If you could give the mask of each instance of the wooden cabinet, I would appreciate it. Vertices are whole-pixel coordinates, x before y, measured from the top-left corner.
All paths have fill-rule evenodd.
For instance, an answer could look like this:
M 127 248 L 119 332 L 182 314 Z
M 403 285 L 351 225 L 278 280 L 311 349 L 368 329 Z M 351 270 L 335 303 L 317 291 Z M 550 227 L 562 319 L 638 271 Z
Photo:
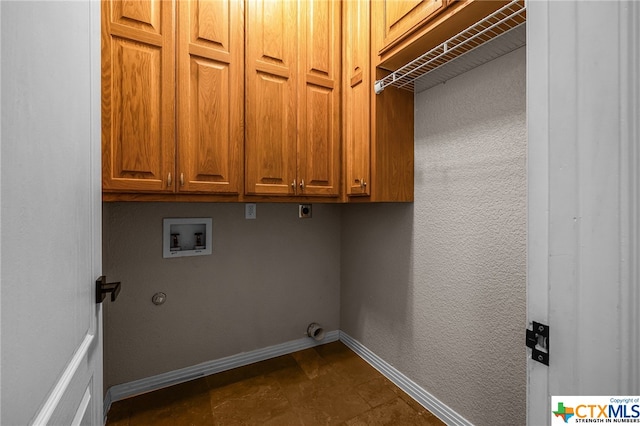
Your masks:
M 338 196 L 340 191 L 340 29 L 340 2 L 325 0 L 298 2 L 265 0 L 247 2 L 246 41 L 246 100 L 245 169 L 245 189 L 247 194 L 273 195 Z
M 341 1 L 323 0 L 296 1 L 252 0 L 247 2 L 227 1 L 104 0 L 102 16 L 103 98 L 103 189 L 107 200 L 228 201 L 292 200 L 301 196 L 323 201 L 411 201 L 413 196 L 413 93 L 390 88 L 381 95 L 373 95 L 373 82 L 382 71 L 376 67 L 373 39 L 378 33 L 370 28 L 373 3 L 365 0 Z M 385 5 L 399 23 L 429 2 L 394 4 Z
M 340 102 L 341 86 L 341 2 L 333 0 L 313 0 L 300 2 L 301 41 L 305 44 L 299 47 L 299 77 L 300 87 L 298 97 L 298 183 L 299 195 L 338 196 L 340 192 L 340 158 L 341 136 L 340 121 L 341 107 Z
M 193 192 L 238 194 L 242 189 L 243 129 L 244 118 L 243 53 L 242 3 L 237 1 L 178 1 L 177 85 L 177 191 L 182 192 Z
M 370 134 L 371 121 L 370 116 L 370 98 L 372 94 L 370 50 L 369 23 L 369 1 L 346 1 L 344 5 L 344 31 L 343 35 L 344 49 L 343 59 L 344 83 L 344 148 L 345 192 L 347 196 L 370 195 Z
M 371 36 L 376 33 L 370 27 L 370 2 L 366 0 L 347 1 L 343 10 L 345 22 L 343 42 L 344 70 L 344 133 L 345 193 L 348 202 L 368 201 L 383 202 L 398 202 L 413 201 L 413 92 L 390 88 L 386 89 L 382 94 L 376 95 L 373 90 L 373 82 L 385 76 L 385 71 L 376 68 Z
M 414 92 L 390 87 L 380 94 L 372 94 L 371 111 L 372 122 L 371 127 L 371 196 L 370 201 L 379 202 L 404 202 L 413 201 L 414 193 Z M 372 81 L 379 80 L 389 73 L 381 69 L 372 67 Z
M 443 10 L 446 5 L 446 0 L 380 0 L 378 6 L 381 10 L 381 14 L 382 20 L 381 24 L 383 29 L 381 51 L 393 45 L 401 39 L 417 29 L 427 21 L 438 13 Z
M 242 9 L 240 1 L 153 1 L 113 0 L 103 2 L 102 21 L 103 190 L 118 192 L 171 192 L 238 193 L 241 188 L 243 125 L 243 64 Z
M 247 3 L 246 38 L 246 80 L 245 189 L 248 194 L 263 194 L 286 195 L 295 193 L 296 165 L 296 119 L 297 59 L 296 55 L 298 43 L 297 26 L 297 2 L 289 1 L 266 1 L 252 1 Z
M 408 1 L 386 0 L 371 1 L 373 30 L 372 35 L 372 55 L 375 66 L 389 70 L 396 70 L 483 19 L 509 3 L 511 0 L 416 0 Z M 491 37 L 492 31 L 477 40 Z M 523 15 L 520 19 L 524 20 Z
M 111 1 L 102 3 L 102 89 L 103 189 L 119 191 L 174 191 L 171 182 L 175 167 L 175 126 L 174 111 L 175 78 L 174 45 L 175 40 L 172 3 L 160 0 L 146 1 Z

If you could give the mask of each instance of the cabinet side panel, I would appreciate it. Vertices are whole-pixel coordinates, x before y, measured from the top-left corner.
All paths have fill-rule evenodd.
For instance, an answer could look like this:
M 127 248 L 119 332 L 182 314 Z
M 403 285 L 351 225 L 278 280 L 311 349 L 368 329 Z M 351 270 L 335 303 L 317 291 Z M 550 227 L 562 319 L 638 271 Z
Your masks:
M 375 118 L 374 126 L 375 132 L 374 150 L 372 152 L 372 201 L 391 202 L 406 202 L 413 201 L 414 185 L 414 96 L 412 92 L 391 87 L 384 90 L 382 94 L 374 96 L 372 106 Z M 384 73 L 378 69 L 378 79 L 383 78 Z

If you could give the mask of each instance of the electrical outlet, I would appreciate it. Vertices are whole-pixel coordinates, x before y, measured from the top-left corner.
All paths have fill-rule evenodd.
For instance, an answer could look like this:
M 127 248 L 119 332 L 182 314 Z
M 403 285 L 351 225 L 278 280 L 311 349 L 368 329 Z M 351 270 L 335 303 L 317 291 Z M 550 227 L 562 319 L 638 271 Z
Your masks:
M 300 204 L 299 207 L 299 218 L 311 218 L 312 216 L 312 205 L 310 204 Z
M 257 214 L 256 210 L 256 204 L 254 203 L 246 203 L 245 206 L 245 219 L 256 219 Z

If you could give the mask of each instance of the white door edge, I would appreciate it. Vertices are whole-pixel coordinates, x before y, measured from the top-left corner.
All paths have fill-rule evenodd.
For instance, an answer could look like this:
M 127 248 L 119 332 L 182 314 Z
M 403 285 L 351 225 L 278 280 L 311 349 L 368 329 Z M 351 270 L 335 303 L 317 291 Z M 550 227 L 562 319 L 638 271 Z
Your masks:
M 548 325 L 548 280 L 549 268 L 548 259 L 549 237 L 549 148 L 548 144 L 549 132 L 548 54 L 547 50 L 549 34 L 548 21 L 548 3 L 528 1 L 527 5 L 527 121 L 528 125 L 527 162 L 528 199 L 527 242 L 527 321 L 526 328 L 534 321 L 541 322 Z M 527 423 L 531 425 L 547 424 L 547 417 L 538 407 L 548 406 L 548 377 L 545 370 L 546 366 L 531 361 L 527 350 Z M 535 79 L 530 78 L 535 75 Z
M 47 425 L 52 416 L 75 375 L 82 361 L 87 355 L 94 338 L 94 334 L 86 334 L 81 344 L 78 348 L 52 391 L 49 395 L 43 406 L 33 421 L 33 425 Z
M 91 400 L 91 384 L 85 391 L 85 393 L 75 414 L 74 418 L 71 423 L 71 426 L 80 426 L 82 421 L 85 416 Z
M 528 213 L 527 320 L 548 324 L 550 328 L 550 367 L 529 360 L 527 370 L 527 424 L 537 426 L 551 423 L 551 395 L 640 395 L 640 3 L 633 1 L 607 2 L 557 2 L 547 0 L 527 2 Z M 598 36 L 592 39 L 594 23 L 599 25 Z

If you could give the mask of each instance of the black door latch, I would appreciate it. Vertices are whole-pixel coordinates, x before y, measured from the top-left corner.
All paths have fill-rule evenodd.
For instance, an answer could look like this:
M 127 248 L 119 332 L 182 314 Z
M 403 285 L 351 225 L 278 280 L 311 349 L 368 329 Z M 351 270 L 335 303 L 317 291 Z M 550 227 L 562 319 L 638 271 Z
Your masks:
M 549 364 L 549 326 L 534 321 L 532 324 L 532 330 L 526 329 L 526 346 L 532 349 L 532 359 L 548 366 Z
M 96 281 L 96 303 L 102 303 L 107 293 L 111 293 L 111 302 L 115 301 L 120 291 L 121 287 L 121 282 L 107 283 L 106 276 L 100 276 Z

